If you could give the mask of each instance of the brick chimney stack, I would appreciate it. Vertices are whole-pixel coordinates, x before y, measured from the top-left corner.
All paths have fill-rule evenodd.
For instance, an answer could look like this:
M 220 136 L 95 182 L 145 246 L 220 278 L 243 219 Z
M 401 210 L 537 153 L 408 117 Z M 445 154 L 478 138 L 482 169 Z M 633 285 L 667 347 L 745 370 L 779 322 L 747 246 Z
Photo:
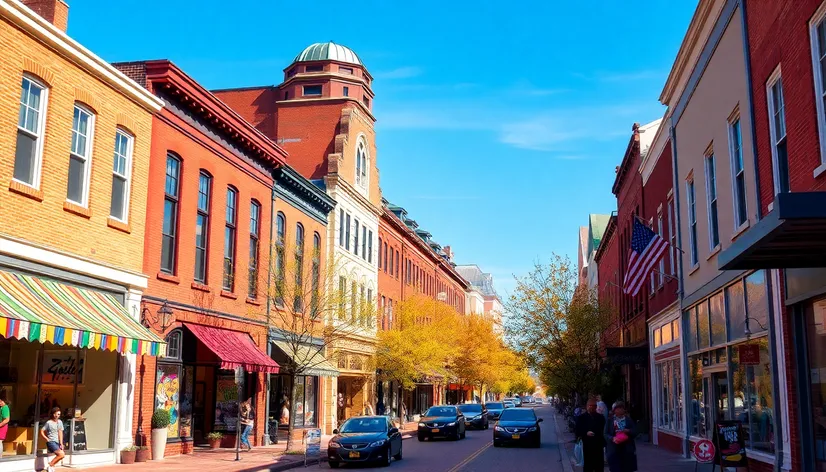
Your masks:
M 452 250 L 450 246 L 444 246 L 443 250 L 448 260 L 448 261 L 452 262 L 453 260 L 454 255 Z
M 62 0 L 22 0 L 25 5 L 58 28 L 64 32 L 67 31 L 69 5 Z

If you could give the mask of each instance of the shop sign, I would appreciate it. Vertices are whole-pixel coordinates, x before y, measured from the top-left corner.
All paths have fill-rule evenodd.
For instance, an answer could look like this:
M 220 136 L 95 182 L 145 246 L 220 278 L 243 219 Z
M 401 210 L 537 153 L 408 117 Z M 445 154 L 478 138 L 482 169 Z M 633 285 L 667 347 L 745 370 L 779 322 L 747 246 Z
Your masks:
M 714 442 L 716 445 L 716 449 L 715 463 L 725 467 L 747 467 L 748 463 L 742 430 L 742 423 L 738 421 L 720 421 L 715 424 L 714 435 Z
M 321 458 L 321 429 L 306 429 L 304 435 L 305 433 L 305 467 L 307 466 L 309 461 L 318 461 L 320 464 Z
M 702 463 L 709 463 L 713 461 L 715 456 L 715 449 L 714 445 L 711 440 L 705 439 L 701 439 L 694 444 L 693 450 L 693 454 L 697 462 Z
M 745 366 L 750 365 L 760 365 L 760 352 L 759 345 L 755 344 L 746 344 L 738 346 L 739 352 L 739 360 L 740 364 Z
M 58 385 L 74 385 L 76 376 L 78 379 L 78 383 L 82 385 L 84 377 L 85 352 L 74 350 L 45 350 L 43 360 L 41 371 L 42 380 L 43 384 Z

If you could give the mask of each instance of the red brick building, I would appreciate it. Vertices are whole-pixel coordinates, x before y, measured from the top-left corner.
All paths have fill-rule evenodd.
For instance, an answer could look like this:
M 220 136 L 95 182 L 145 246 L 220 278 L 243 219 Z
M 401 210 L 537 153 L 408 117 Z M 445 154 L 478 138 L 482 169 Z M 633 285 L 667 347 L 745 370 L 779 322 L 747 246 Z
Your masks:
M 266 377 L 263 373 L 278 373 L 278 364 L 267 355 L 266 286 L 275 170 L 284 165 L 286 153 L 168 60 L 118 64 L 117 67 L 165 102 L 164 110 L 154 118 L 150 163 L 143 272 L 150 275 L 142 307 L 153 328 L 170 343 L 167 355 L 159 359 L 143 356 L 139 363 L 134 426 L 138 437 L 149 434 L 151 414 L 157 407 L 170 411 L 173 421 L 168 430 L 167 454 L 188 453 L 212 431 L 225 432 L 225 446 L 234 445 L 239 398 L 252 398 L 257 414 L 251 440 L 256 446 L 263 443 L 266 420 Z

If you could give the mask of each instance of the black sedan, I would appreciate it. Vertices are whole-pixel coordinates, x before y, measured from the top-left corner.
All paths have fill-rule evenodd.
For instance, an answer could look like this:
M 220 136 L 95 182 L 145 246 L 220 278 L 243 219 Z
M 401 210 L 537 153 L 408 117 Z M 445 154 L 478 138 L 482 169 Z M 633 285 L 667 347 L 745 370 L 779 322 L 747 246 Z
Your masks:
M 427 438 L 444 437 L 456 440 L 464 438 L 466 434 L 466 427 L 463 413 L 455 406 L 436 406 L 429 408 L 418 424 L 418 440 L 423 441 Z
M 330 468 L 337 468 L 342 463 L 360 463 L 377 462 L 385 466 L 390 465 L 392 459 L 402 460 L 402 436 L 386 416 L 362 416 L 348 419 L 339 429 L 332 431 L 335 435 L 329 442 L 327 455 Z
M 537 418 L 533 408 L 510 408 L 503 411 L 494 427 L 493 440 L 493 446 L 498 447 L 508 443 L 515 443 L 519 445 L 526 444 L 532 447 L 538 448 L 541 444 L 541 436 L 540 423 L 544 420 L 541 418 Z
M 463 404 L 458 407 L 465 417 L 465 423 L 466 427 L 477 429 L 488 429 L 489 425 L 487 411 L 483 405 L 479 404 Z
M 506 408 L 504 402 L 489 402 L 484 405 L 487 410 L 487 415 L 489 420 L 494 421 L 498 420 L 503 410 Z

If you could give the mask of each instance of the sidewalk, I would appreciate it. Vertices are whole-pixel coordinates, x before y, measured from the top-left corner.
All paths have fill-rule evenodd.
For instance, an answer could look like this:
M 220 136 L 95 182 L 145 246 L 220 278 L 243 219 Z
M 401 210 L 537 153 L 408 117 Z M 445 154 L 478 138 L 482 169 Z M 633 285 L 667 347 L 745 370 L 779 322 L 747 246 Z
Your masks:
M 637 441 L 637 459 L 639 472 L 695 472 L 695 461 L 649 443 Z M 573 453 L 575 438 L 573 434 L 568 432 L 564 419 L 560 415 L 554 414 L 554 418 L 560 442 L 564 471 L 569 472 L 581 472 L 581 467 L 574 466 Z M 568 460 L 566 465 L 566 455 Z
M 84 470 L 95 472 L 138 472 L 162 469 L 171 472 L 202 472 L 206 470 L 226 472 L 276 472 L 304 466 L 304 454 L 285 454 L 286 441 L 281 441 L 276 445 L 255 447 L 250 452 L 240 452 L 240 461 L 235 460 L 236 454 L 234 449 L 218 449 L 196 448 L 193 454 L 180 455 L 167 457 L 162 461 L 151 461 L 126 465 L 113 465 L 84 468 Z M 417 423 L 407 423 L 401 432 L 403 439 L 415 438 Z M 322 460 L 326 460 L 325 452 L 332 435 L 322 435 L 321 442 Z M 302 452 L 304 447 L 300 439 L 294 442 L 293 448 Z

